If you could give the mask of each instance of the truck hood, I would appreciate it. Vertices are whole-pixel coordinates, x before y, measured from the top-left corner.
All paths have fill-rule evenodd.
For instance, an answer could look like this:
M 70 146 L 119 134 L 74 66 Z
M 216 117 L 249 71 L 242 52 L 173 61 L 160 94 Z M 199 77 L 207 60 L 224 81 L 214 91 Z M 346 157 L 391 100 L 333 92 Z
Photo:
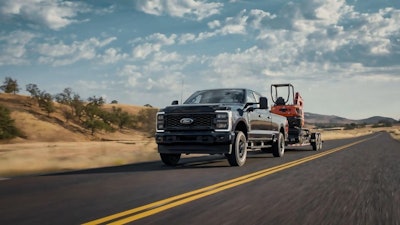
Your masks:
M 182 104 L 184 105 L 180 105 L 168 106 L 163 109 L 159 110 L 162 112 L 171 113 L 184 113 L 203 112 L 213 112 L 217 110 L 235 110 L 240 108 L 244 108 L 242 104 Z

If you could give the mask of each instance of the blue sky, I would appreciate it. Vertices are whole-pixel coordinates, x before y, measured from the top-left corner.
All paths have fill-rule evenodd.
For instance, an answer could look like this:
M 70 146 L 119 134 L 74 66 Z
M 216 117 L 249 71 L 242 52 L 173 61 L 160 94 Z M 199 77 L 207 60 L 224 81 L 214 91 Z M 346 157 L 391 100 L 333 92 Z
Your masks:
M 243 87 L 253 89 L 269 97 L 271 83 L 292 83 L 305 99 L 305 111 L 315 113 L 341 116 L 353 119 L 361 119 L 377 115 L 400 119 L 400 1 L 386 0 L 304 0 L 288 1 L 280 0 L 258 1 L 232 0 L 228 1 L 204 0 L 131 0 L 124 1 L 102 0 L 78 1 L 46 0 L 1 0 L 0 5 L 0 82 L 6 77 L 16 78 L 22 90 L 20 94 L 26 94 L 25 85 L 31 83 L 37 84 L 39 88 L 55 95 L 68 87 L 85 99 L 92 96 L 104 96 L 108 102 L 115 100 L 125 104 L 141 105 L 148 104 L 161 108 L 176 99 L 187 98 L 194 90 L 223 87 Z

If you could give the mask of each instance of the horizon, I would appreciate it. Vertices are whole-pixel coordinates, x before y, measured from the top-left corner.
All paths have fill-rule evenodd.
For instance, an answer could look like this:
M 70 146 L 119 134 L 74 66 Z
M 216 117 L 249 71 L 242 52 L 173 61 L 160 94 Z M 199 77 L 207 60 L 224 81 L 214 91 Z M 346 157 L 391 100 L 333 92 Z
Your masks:
M 375 116 L 389 117 L 398 120 L 400 116 L 399 94 L 400 76 L 400 3 L 389 0 L 378 1 L 336 0 L 262 1 L 172 0 L 137 0 L 118 2 L 103 0 L 75 1 L 53 0 L 19 1 L 5 0 L 0 3 L 0 82 L 7 76 L 17 80 L 22 94 L 29 95 L 24 88 L 28 83 L 37 84 L 38 88 L 54 95 L 69 87 L 85 100 L 92 96 L 104 97 L 108 103 L 116 99 L 120 104 L 137 105 L 149 104 L 158 108 L 167 107 L 174 99 L 180 101 L 199 89 L 241 87 L 257 91 L 270 99 L 270 85 L 276 83 L 291 83 L 304 99 L 306 112 L 324 115 L 333 115 L 354 120 L 366 119 Z

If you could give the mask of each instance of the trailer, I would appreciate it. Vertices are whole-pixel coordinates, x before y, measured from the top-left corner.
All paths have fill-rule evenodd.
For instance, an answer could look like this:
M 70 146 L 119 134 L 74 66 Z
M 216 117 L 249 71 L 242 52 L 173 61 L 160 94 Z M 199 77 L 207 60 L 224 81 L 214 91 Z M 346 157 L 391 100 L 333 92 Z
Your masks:
M 288 137 L 286 138 L 285 145 L 288 146 L 305 146 L 310 145 L 314 151 L 322 150 L 322 140 L 321 133 L 317 132 L 312 132 L 308 129 L 304 127 L 305 123 L 303 106 L 304 108 L 304 101 L 299 92 L 294 92 L 294 85 L 287 83 L 282 84 L 271 84 L 271 98 L 274 104 L 271 108 L 271 112 L 286 117 L 288 122 Z

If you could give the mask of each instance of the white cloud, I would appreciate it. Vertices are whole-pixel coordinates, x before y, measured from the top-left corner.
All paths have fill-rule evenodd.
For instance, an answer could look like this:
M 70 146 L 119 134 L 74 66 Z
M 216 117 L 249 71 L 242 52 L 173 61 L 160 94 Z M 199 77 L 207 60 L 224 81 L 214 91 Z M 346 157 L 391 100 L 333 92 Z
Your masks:
M 139 45 L 134 48 L 132 53 L 135 58 L 144 59 L 149 55 L 154 52 L 160 51 L 162 45 L 158 44 L 145 43 L 140 45 Z
M 173 17 L 184 18 L 193 18 L 196 20 L 200 21 L 215 14 L 219 14 L 221 9 L 223 5 L 222 3 L 214 2 L 209 3 L 203 0 L 136 0 L 136 8 L 141 11 L 145 12 L 145 13 L 159 16 L 162 15 L 168 15 Z
M 109 49 L 105 50 L 104 54 L 103 54 L 99 56 L 102 60 L 104 63 L 109 64 L 115 63 L 121 60 L 128 58 L 128 54 L 124 53 L 120 53 L 120 51 L 119 49 L 111 48 L 107 48 Z
M 185 44 L 191 42 L 193 42 L 194 41 L 196 37 L 195 35 L 190 33 L 188 33 L 180 35 L 179 40 L 178 39 L 179 44 Z
M 144 64 L 126 65 L 118 74 L 126 80 L 126 89 L 128 90 L 133 89 L 142 94 L 146 93 L 154 95 L 154 94 L 159 93 L 164 96 L 168 96 L 171 98 L 179 93 L 181 88 L 181 83 L 186 72 L 191 65 L 198 63 L 199 59 L 193 56 L 183 56 L 175 52 L 158 51 L 153 54 L 149 55 Z
M 36 36 L 35 34 L 29 32 L 23 31 L 17 31 L 19 30 L 6 34 L 3 31 L 0 36 L 0 66 L 5 65 L 17 65 L 30 63 L 27 57 L 28 47 Z
M 143 59 L 147 58 L 150 54 L 157 52 L 161 50 L 163 46 L 167 46 L 175 44 L 177 37 L 177 35 L 173 34 L 168 37 L 166 35 L 158 33 L 155 33 L 141 40 L 132 41 L 136 43 L 143 42 L 142 44 L 138 44 L 137 46 L 133 48 L 132 54 L 134 58 Z
M 83 42 L 75 41 L 70 44 L 66 44 L 62 42 L 52 44 L 45 43 L 37 45 L 37 52 L 41 55 L 39 58 L 39 62 L 45 64 L 50 64 L 54 66 L 59 66 L 68 65 L 76 62 L 82 60 L 89 60 L 94 59 L 97 55 L 98 49 L 106 46 L 116 39 L 115 37 L 111 37 L 103 40 L 100 40 L 96 38 L 92 38 L 82 41 Z M 105 54 L 110 54 L 114 50 L 110 50 Z
M 224 26 L 222 26 L 218 32 L 219 32 L 223 35 L 232 34 L 246 34 L 246 29 L 247 21 L 249 17 L 246 14 L 245 16 L 246 11 L 244 9 L 238 16 L 234 17 L 230 17 L 226 18 Z
M 170 35 L 170 37 L 167 37 L 166 35 L 159 33 L 155 33 L 151 35 L 145 38 L 147 39 L 145 40 L 158 43 L 162 45 L 171 45 L 175 43 L 175 40 L 177 36 L 178 35 L 174 34 Z
M 9 16 L 17 16 L 34 24 L 44 25 L 54 30 L 58 30 L 79 21 L 75 19 L 79 13 L 89 12 L 88 6 L 84 3 L 78 2 L 55 0 L 32 0 L 28 1 L 24 0 L 5 0 L 0 6 L 0 11 L 2 15 Z
M 220 21 L 216 20 L 214 20 L 208 23 L 207 24 L 210 29 L 215 29 L 221 26 Z

